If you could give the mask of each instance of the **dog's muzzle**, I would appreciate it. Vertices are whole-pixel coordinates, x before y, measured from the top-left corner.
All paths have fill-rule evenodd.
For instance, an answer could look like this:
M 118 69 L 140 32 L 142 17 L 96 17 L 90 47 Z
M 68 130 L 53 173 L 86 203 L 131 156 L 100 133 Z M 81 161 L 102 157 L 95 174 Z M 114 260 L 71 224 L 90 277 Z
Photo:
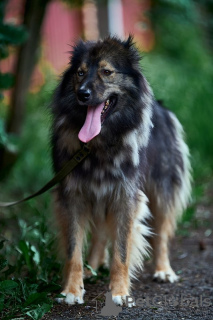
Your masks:
M 77 94 L 79 101 L 84 102 L 86 102 L 90 99 L 91 95 L 91 90 L 89 89 L 79 89 L 77 93 Z

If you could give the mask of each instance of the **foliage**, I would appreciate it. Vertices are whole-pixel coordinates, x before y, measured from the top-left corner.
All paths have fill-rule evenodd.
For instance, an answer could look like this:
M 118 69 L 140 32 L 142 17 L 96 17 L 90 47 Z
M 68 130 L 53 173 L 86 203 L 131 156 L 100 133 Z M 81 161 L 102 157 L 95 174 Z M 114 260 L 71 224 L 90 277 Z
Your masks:
M 213 151 L 212 147 L 213 135 L 212 125 L 213 111 L 212 107 L 213 95 L 211 83 L 213 78 L 213 70 L 212 57 L 206 42 L 206 39 L 200 26 L 204 24 L 209 24 L 209 20 L 205 20 L 201 10 L 201 1 L 195 1 L 153 0 L 154 5 L 150 15 L 152 19 L 153 26 L 155 30 L 156 40 L 156 45 L 155 50 L 145 57 L 142 64 L 146 75 L 152 85 L 157 99 L 162 100 L 164 105 L 174 111 L 183 125 L 186 134 L 186 138 L 190 148 L 194 182 L 193 187 L 193 194 L 191 206 L 186 212 L 182 221 L 188 221 L 192 220 L 196 207 L 197 202 L 202 198 L 205 191 L 206 186 L 211 179 L 213 168 Z M 208 0 L 203 0 L 202 5 L 204 8 Z
M 17 138 L 12 135 L 10 135 L 7 133 L 6 132 L 3 119 L 0 119 L 0 147 L 7 147 L 7 150 L 10 150 L 11 152 L 15 152 L 17 143 Z
M 85 2 L 84 0 L 62 0 L 66 3 L 72 8 L 73 7 L 78 7 L 82 6 Z M 107 0 L 95 0 L 94 2 L 97 4 L 107 4 Z
M 201 0 L 195 0 L 195 4 L 196 3 L 198 7 L 200 12 L 200 16 L 199 23 L 201 27 L 203 30 L 204 35 L 206 44 L 208 45 L 210 50 L 212 51 L 213 49 L 213 36 L 212 38 L 213 30 L 213 1 L 211 0 L 205 0 L 199 1 Z
M 84 0 L 62 0 L 69 5 L 71 7 L 75 7 L 82 6 L 84 2 Z
M 7 1 L 1 1 L 0 4 L 0 60 L 7 58 L 9 55 L 11 47 L 17 46 L 25 42 L 27 38 L 28 34 L 24 26 L 20 25 L 18 26 L 4 22 L 4 18 L 5 8 Z M 1 120 L 0 125 L 0 163 L 1 165 L 4 150 L 8 150 L 13 155 L 16 148 L 14 142 L 14 138 L 10 135 L 7 134 L 3 123 Z M 0 72 L 0 102 L 3 98 L 2 91 L 11 88 L 14 84 L 14 75 L 10 73 L 4 73 Z M 1 173 L 1 177 L 5 172 Z
M 41 318 L 43 314 L 51 309 L 53 302 L 48 296 L 59 290 L 60 286 L 56 284 L 59 266 L 54 257 L 51 253 L 53 249 L 54 242 L 47 230 L 46 224 L 40 220 L 28 227 L 24 220 L 18 219 L 20 231 L 20 237 L 16 244 L 4 239 L 0 241 L 0 247 L 1 251 L 0 260 L 0 273 L 1 277 L 0 286 L 0 314 L 2 320 L 10 319 L 14 319 L 18 316 L 19 319 L 31 318 L 36 320 Z M 54 272 L 54 275 L 50 282 L 48 277 Z M 8 261 L 5 256 L 12 257 L 12 261 Z
M 19 206 L 4 210 L 4 216 L 1 211 L 0 236 L 1 243 L 0 254 L 0 266 L 2 266 L 0 274 L 0 319 L 12 319 L 18 317 L 21 319 L 39 319 L 53 306 L 53 300 L 49 298 L 60 290 L 58 278 L 61 273 L 60 266 L 57 260 L 55 237 L 56 233 L 53 227 L 49 228 L 48 219 L 52 219 L 50 212 L 51 208 L 50 203 L 50 193 L 46 193 L 41 197 Z M 47 109 L 55 83 L 48 81 L 39 94 L 30 94 L 27 103 L 27 114 L 22 136 L 18 142 L 18 146 L 21 151 L 21 155 L 2 189 L 1 195 L 1 199 L 12 198 L 20 198 L 38 189 L 51 178 L 50 151 L 48 146 L 50 121 Z M 4 135 L 3 141 L 7 139 Z M 2 113 L 4 108 L 1 108 Z
M 200 14 L 199 7 L 195 5 L 194 1 L 155 0 L 153 10 L 151 13 L 152 20 L 156 31 L 156 48 L 147 58 L 145 65 L 145 69 L 147 69 L 147 75 L 153 85 L 155 94 L 158 99 L 163 100 L 166 106 L 173 109 L 183 124 L 185 129 L 192 154 L 192 160 L 196 179 L 210 174 L 212 170 L 213 156 L 212 144 L 213 138 L 213 132 L 211 122 L 211 118 L 213 117 L 212 102 L 213 95 L 211 85 L 213 74 L 213 69 L 211 53 L 208 52 L 208 48 L 203 45 L 203 35 L 200 28 Z
M 26 41 L 27 37 L 27 32 L 24 26 L 16 26 L 12 24 L 5 23 L 4 20 L 4 14 L 6 3 L 6 1 L 1 1 L 0 4 L 0 59 L 4 59 L 8 57 L 9 53 L 9 46 L 16 46 L 21 44 Z M 14 82 L 14 78 L 12 74 L 8 73 L 3 73 L 5 74 L 0 73 L 0 90 L 4 89 L 8 89 L 12 86 Z

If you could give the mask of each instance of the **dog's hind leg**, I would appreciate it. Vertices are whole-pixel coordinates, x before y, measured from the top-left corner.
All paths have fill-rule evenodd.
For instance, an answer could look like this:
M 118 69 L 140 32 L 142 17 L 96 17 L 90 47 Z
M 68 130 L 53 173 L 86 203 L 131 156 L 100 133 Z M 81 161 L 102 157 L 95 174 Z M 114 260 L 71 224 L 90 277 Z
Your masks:
M 173 237 L 176 225 L 176 217 L 173 211 L 167 212 L 163 211 L 158 208 L 151 208 L 152 213 L 154 217 L 153 224 L 153 231 L 155 234 L 151 241 L 153 245 L 154 255 L 154 260 L 155 266 L 154 279 L 163 282 L 168 281 L 172 283 L 178 280 L 178 276 L 175 273 L 171 267 L 169 257 L 169 250 L 168 246 L 171 239 Z
M 64 295 L 64 298 L 58 298 L 58 303 L 63 301 L 69 304 L 83 304 L 83 296 L 85 292 L 84 288 L 83 279 L 83 266 L 82 251 L 85 226 L 84 206 L 77 196 L 75 196 L 75 201 L 72 201 L 72 205 L 64 199 L 56 201 L 56 215 L 61 232 L 62 244 L 63 249 L 65 249 L 66 261 L 64 269 L 64 283 L 63 290 L 61 294 Z
M 107 244 L 108 238 L 106 232 L 105 233 L 106 227 L 105 222 L 99 221 L 97 221 L 96 224 L 91 226 L 91 235 L 92 233 L 91 240 L 91 244 L 88 257 L 88 264 L 91 266 L 93 270 L 97 270 L 101 265 L 106 266 L 108 266 L 108 262 L 109 256 L 107 248 Z M 92 275 L 91 271 L 89 270 L 85 270 L 85 276 L 88 277 Z
M 156 157 L 156 161 L 153 167 L 150 181 L 148 182 L 149 188 L 148 196 L 150 201 L 150 208 L 154 218 L 154 231 L 156 235 L 153 240 L 154 255 L 155 261 L 155 272 L 154 277 L 161 281 L 175 282 L 178 278 L 170 266 L 168 250 L 169 241 L 173 236 L 175 231 L 177 219 L 180 218 L 183 212 L 186 208 L 190 198 L 191 188 L 191 168 L 189 158 L 189 151 L 187 146 L 184 141 L 184 133 L 181 125 L 175 116 L 169 111 L 167 122 L 170 123 L 168 130 L 170 126 L 170 135 L 166 132 L 163 124 L 162 123 L 161 132 L 164 127 L 165 144 L 161 144 L 160 140 L 155 141 L 156 145 L 159 149 Z M 159 136 L 160 132 L 155 136 Z

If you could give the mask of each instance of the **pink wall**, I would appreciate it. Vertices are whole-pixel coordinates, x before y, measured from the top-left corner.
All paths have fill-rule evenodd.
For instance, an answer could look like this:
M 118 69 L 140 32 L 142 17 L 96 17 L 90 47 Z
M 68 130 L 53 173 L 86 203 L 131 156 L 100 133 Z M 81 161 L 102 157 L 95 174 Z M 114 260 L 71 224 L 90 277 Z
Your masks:
M 152 49 L 154 44 L 154 35 L 152 31 L 149 19 L 146 16 L 146 11 L 150 8 L 151 4 L 150 0 L 143 1 L 135 0 L 122 0 L 123 4 L 123 11 L 124 27 L 125 35 L 128 35 L 130 33 L 133 35 L 138 47 L 143 51 L 148 51 Z
M 82 37 L 83 30 L 81 13 L 81 9 L 70 9 L 67 5 L 56 0 L 54 0 L 49 4 L 47 9 L 43 27 L 42 36 L 42 44 L 44 52 L 44 57 L 52 66 L 56 72 L 61 72 L 67 64 L 69 60 L 69 52 L 71 49 L 70 45 L 72 45 L 81 35 Z

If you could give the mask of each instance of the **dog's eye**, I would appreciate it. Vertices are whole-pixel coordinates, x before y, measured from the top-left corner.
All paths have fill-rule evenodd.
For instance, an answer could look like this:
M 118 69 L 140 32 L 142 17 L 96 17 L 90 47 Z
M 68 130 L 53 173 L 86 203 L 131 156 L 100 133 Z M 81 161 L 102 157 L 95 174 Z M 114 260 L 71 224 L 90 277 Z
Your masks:
M 84 72 L 82 71 L 78 71 L 78 76 L 80 77 L 84 76 Z
M 108 76 L 112 74 L 112 71 L 105 69 L 102 71 L 105 76 Z

